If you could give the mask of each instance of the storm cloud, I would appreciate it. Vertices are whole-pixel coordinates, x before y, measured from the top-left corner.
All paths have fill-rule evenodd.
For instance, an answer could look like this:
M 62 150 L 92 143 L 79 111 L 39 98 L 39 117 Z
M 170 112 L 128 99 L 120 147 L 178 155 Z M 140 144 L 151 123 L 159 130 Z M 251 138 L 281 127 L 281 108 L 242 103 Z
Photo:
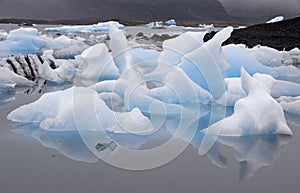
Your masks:
M 172 17 L 184 19 L 203 19 L 210 18 L 215 19 L 222 18 L 226 19 L 227 12 L 231 15 L 246 18 L 271 17 L 275 15 L 284 15 L 288 17 L 296 17 L 300 11 L 300 0 L 220 0 L 224 6 L 216 0 L 0 0 L 0 18 L 19 18 L 46 19 L 50 20 L 61 19 L 71 19 L 94 18 L 108 19 L 129 18 L 146 18 L 148 19 Z
M 220 0 L 226 9 L 229 14 L 245 18 L 249 18 L 266 17 L 264 18 L 272 17 L 278 15 L 282 15 L 286 17 L 294 17 L 299 16 L 300 10 L 300 0 Z

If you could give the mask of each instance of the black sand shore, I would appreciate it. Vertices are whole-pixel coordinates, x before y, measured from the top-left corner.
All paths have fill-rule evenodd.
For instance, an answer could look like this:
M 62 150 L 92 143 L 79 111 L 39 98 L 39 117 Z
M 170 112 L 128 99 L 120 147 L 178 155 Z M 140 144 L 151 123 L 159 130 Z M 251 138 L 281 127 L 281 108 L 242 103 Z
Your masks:
M 253 25 L 243 29 L 235 29 L 231 36 L 224 44 L 225 45 L 233 43 L 236 44 L 244 44 L 251 48 L 258 45 L 266 46 L 274 48 L 278 50 L 286 50 L 288 51 L 296 47 L 300 48 L 300 17 L 296 18 L 274 23 Z M 213 37 L 216 32 L 212 32 L 206 35 L 204 39 L 206 41 Z

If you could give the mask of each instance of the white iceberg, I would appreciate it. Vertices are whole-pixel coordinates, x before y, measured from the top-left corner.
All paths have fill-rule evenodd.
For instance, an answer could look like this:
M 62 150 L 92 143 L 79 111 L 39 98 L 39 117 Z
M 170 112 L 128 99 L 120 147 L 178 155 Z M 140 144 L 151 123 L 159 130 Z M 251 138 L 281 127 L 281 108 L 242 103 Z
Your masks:
M 100 80 L 117 79 L 120 75 L 118 70 L 115 65 L 112 57 L 107 48 L 105 44 L 96 44 L 96 45 L 89 48 L 84 51 L 81 55 L 81 60 L 79 63 L 77 74 L 81 79 L 85 79 L 89 80 L 94 83 L 99 81 Z
M 56 58 L 67 59 L 72 58 L 77 55 L 80 55 L 84 50 L 88 48 L 88 46 L 80 39 L 71 39 L 65 36 L 61 36 L 53 39 L 49 39 L 47 43 L 46 49 L 50 49 L 54 51 L 52 55 Z
M 6 84 L 11 85 L 9 84 L 16 85 L 14 84 L 21 86 L 32 86 L 36 84 L 36 83 L 27 79 L 26 78 L 15 73 L 9 69 L 4 67 L 0 67 L 0 84 Z
M 284 16 L 278 16 L 266 22 L 267 23 L 274 23 L 279 22 L 284 20 Z
M 171 19 L 165 22 L 166 26 L 176 26 L 176 22 L 175 19 Z
M 260 63 L 266 66 L 273 67 L 278 67 L 282 65 L 283 61 L 282 61 L 284 57 L 284 53 L 275 49 L 269 47 L 263 46 L 256 46 L 256 47 L 249 49 L 248 50 L 248 51 L 252 57 L 256 58 Z
M 108 33 L 109 31 L 108 25 L 110 24 L 115 26 L 120 29 L 123 29 L 124 27 L 125 26 L 116 21 L 110 21 L 106 22 L 101 22 L 97 24 L 89 25 L 85 25 L 67 26 L 56 27 L 48 28 L 44 29 L 49 32 L 55 32 L 72 33 L 96 33 L 94 32 Z
M 0 57 L 7 57 L 12 55 L 16 56 L 17 55 L 26 55 L 30 54 L 41 53 L 46 50 L 54 50 L 54 56 L 57 58 L 72 58 L 76 55 L 81 54 L 81 52 L 85 50 L 88 46 L 84 43 L 82 39 L 71 39 L 65 36 L 63 36 L 56 38 L 48 37 L 39 33 L 37 29 L 33 28 L 21 28 L 10 31 L 6 39 L 0 42 Z
M 298 97 L 280 97 L 278 100 L 278 101 L 284 110 L 285 111 L 289 113 L 296 114 L 300 115 L 300 96 L 296 96 Z
M 6 31 L 0 30 L 0 41 L 5 40 L 7 38 L 8 34 Z
M 44 94 L 40 99 L 30 104 L 19 107 L 7 116 L 8 119 L 15 122 L 30 123 L 34 123 L 39 124 L 42 129 L 53 131 L 83 130 L 100 131 L 108 131 L 116 133 L 135 133 L 133 134 L 149 133 L 154 130 L 151 123 L 148 118 L 143 116 L 139 110 L 135 108 L 131 111 L 122 113 L 114 112 L 108 108 L 104 102 L 99 98 L 97 93 L 92 90 L 87 88 L 74 87 L 67 90 Z M 32 112 L 29 115 L 28 112 Z
M 299 84 L 292 82 L 280 80 L 275 79 L 269 75 L 265 74 L 255 73 L 252 77 L 264 84 L 269 84 L 271 89 L 269 92 L 270 92 L 272 97 L 277 98 L 282 96 L 286 96 L 295 97 L 300 95 L 300 84 Z M 218 103 L 227 106 L 234 106 L 235 103 L 239 100 L 247 96 L 246 92 L 243 90 L 241 82 L 241 78 L 225 78 L 226 91 L 224 95 L 218 100 Z
M 47 40 L 45 37 L 39 36 L 38 31 L 37 29 L 33 28 L 21 28 L 14 30 L 10 31 L 7 37 L 4 41 L 0 41 L 0 57 L 4 57 L 12 55 L 24 54 L 26 55 L 27 54 L 36 53 L 41 51 L 41 49 L 45 48 L 47 44 Z
M 181 63 L 177 66 L 180 68 L 186 73 L 188 77 L 204 89 L 209 90 L 214 98 L 220 98 L 224 93 L 224 86 L 223 73 L 229 66 L 224 55 L 222 51 L 223 50 L 221 46 L 223 42 L 229 38 L 233 30 L 233 27 L 227 27 L 216 34 L 213 39 L 212 39 L 197 49 L 187 54 L 182 58 Z
M 145 25 L 145 27 L 158 28 L 162 28 L 163 26 L 163 22 L 161 21 L 154 21 L 156 22 L 152 22 Z
M 241 75 L 240 71 L 241 67 L 244 67 L 249 74 L 252 75 L 256 73 L 268 74 L 275 78 L 280 77 L 299 77 L 300 75 L 300 70 L 297 68 L 293 66 L 287 66 L 269 67 L 265 61 L 266 66 L 261 63 L 254 57 L 250 54 L 248 49 L 243 45 L 235 45 L 231 44 L 223 47 L 223 51 L 227 60 L 231 67 L 227 69 L 226 72 L 227 77 L 240 77 Z M 264 59 L 260 58 L 259 59 L 263 61 Z M 270 57 L 272 57 L 273 53 Z
M 283 110 L 279 103 L 270 96 L 270 92 L 272 84 L 264 84 L 253 78 L 242 68 L 241 72 L 242 76 L 241 77 L 242 87 L 247 94 L 247 97 L 240 100 L 235 104 L 234 109 L 234 114 L 212 125 L 204 131 L 206 134 L 226 136 L 239 136 L 255 134 L 263 134 L 268 133 L 289 135 L 293 134 L 289 127 L 287 126 Z

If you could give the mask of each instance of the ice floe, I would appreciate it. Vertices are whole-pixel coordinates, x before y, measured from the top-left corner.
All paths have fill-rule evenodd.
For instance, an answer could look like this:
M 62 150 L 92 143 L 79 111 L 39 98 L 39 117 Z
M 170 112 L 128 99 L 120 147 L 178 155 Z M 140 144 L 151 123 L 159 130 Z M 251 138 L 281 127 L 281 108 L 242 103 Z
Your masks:
M 108 25 L 110 24 L 115 26 L 120 29 L 123 29 L 124 27 L 125 26 L 116 21 L 110 21 L 106 22 L 101 22 L 97 24 L 89 25 L 85 25 L 67 26 L 56 27 L 48 28 L 44 29 L 49 32 L 56 32 L 73 33 L 92 33 L 97 32 L 108 33 L 109 31 Z

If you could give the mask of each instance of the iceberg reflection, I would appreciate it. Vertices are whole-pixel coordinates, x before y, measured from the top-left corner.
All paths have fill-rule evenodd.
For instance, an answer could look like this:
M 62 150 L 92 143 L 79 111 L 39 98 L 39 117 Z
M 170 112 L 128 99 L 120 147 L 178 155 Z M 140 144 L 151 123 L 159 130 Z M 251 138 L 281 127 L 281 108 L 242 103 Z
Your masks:
M 275 135 L 272 134 L 268 135 L 251 135 L 239 137 L 218 137 L 218 143 L 229 147 L 233 148 L 234 152 L 234 157 L 240 164 L 240 171 L 239 176 L 240 182 L 244 181 L 252 177 L 264 166 L 269 166 L 278 158 L 283 147 L 289 142 L 292 137 L 284 135 Z M 217 156 L 221 158 L 224 156 L 221 154 Z M 214 154 L 218 154 L 215 151 Z
M 99 159 L 94 153 L 96 152 L 108 154 L 112 152 L 117 149 L 119 144 L 124 145 L 128 148 L 136 149 L 146 142 L 148 138 L 144 137 L 135 136 L 127 134 L 118 135 L 113 133 L 109 134 L 109 137 L 101 131 L 80 131 L 80 134 L 77 130 L 63 131 L 49 131 L 42 129 L 37 125 L 33 124 L 29 124 L 11 123 L 11 131 L 18 134 L 31 137 L 37 140 L 45 147 L 54 149 L 58 151 L 63 155 L 71 159 L 76 161 L 80 161 L 88 163 L 95 163 L 99 161 Z M 89 138 L 89 144 L 94 144 L 95 152 L 92 152 L 86 144 L 82 141 L 82 135 Z

